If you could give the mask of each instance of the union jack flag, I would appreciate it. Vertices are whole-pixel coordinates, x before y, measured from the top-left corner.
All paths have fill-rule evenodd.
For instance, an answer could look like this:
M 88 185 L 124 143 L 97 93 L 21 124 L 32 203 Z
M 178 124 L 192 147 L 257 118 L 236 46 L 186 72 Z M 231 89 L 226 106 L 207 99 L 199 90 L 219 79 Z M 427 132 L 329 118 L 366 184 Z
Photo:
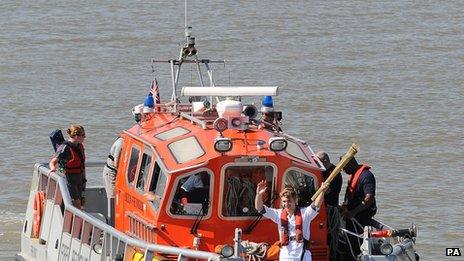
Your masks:
M 150 88 L 150 92 L 152 95 L 155 101 L 155 103 L 159 104 L 160 100 L 159 86 L 156 78 L 153 79 L 155 80 L 153 80 Z

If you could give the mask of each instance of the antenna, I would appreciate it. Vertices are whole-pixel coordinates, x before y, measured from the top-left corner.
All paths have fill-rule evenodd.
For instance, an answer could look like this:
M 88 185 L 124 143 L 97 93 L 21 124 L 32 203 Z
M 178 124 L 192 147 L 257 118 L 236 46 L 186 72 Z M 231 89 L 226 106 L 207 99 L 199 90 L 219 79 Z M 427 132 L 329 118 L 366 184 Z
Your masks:
M 181 53 L 181 58 L 185 59 L 186 57 L 195 56 L 196 59 L 196 57 L 197 51 L 194 46 L 195 44 L 195 37 L 192 37 L 192 27 L 188 25 L 188 7 L 187 0 L 184 1 L 185 5 L 185 26 L 184 30 L 185 38 L 185 46 L 182 48 Z
M 188 24 L 187 20 L 188 22 L 187 15 L 187 0 L 185 0 L 185 16 L 184 14 L 185 20 L 185 28 L 187 28 Z

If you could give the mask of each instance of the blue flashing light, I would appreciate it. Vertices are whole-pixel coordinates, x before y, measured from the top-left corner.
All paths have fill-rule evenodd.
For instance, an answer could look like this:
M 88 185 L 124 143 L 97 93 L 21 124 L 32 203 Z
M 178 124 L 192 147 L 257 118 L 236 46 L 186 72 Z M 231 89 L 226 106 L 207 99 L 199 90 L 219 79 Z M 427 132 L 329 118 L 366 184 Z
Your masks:
M 273 103 L 272 96 L 264 96 L 262 102 L 262 106 L 265 107 L 273 107 Z
M 149 94 L 148 94 L 144 102 L 144 107 L 154 108 L 154 99 L 151 93 Z

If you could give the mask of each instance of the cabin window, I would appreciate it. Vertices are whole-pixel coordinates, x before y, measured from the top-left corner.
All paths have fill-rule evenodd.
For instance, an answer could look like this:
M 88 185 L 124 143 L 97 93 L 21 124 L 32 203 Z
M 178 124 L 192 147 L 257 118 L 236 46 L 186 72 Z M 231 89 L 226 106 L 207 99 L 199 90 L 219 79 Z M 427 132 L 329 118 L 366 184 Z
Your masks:
M 224 176 L 224 185 L 222 200 L 222 215 L 225 217 L 250 216 L 256 216 L 258 213 L 255 208 L 254 199 L 255 201 L 256 189 L 257 185 L 261 180 L 265 180 L 267 184 L 267 189 L 263 199 L 264 204 L 270 206 L 274 192 L 273 182 L 274 168 L 271 166 L 230 166 L 225 169 Z
M 190 132 L 190 131 L 184 128 L 180 127 L 176 127 L 167 131 L 162 132 L 154 136 L 157 138 L 161 140 L 168 140 L 177 137 L 181 136 Z
M 201 171 L 181 177 L 176 184 L 176 188 L 174 196 L 171 205 L 170 209 L 170 213 L 174 215 L 208 215 L 210 190 L 211 176 L 208 171 Z
M 145 187 L 148 182 L 149 174 L 151 163 L 152 156 L 148 152 L 144 152 L 143 156 L 142 154 L 142 159 L 140 168 L 139 173 L 137 177 L 137 184 L 136 186 L 139 191 L 145 191 Z
M 300 145 L 292 141 L 288 140 L 287 141 L 287 145 L 286 152 L 292 156 L 305 161 L 309 162 L 309 160 L 305 154 L 303 150 L 300 146 Z
M 194 136 L 190 137 L 176 141 L 168 145 L 169 148 L 174 157 L 177 162 L 177 163 L 181 164 L 200 157 L 205 153 L 201 146 L 197 140 Z
M 156 161 L 155 164 L 153 171 L 153 174 L 151 179 L 149 191 L 155 192 L 155 190 L 157 186 L 159 177 L 161 172 L 161 168 L 160 168 L 158 163 Z
M 166 184 L 167 177 L 165 173 L 162 171 L 157 162 L 155 162 L 155 163 L 149 189 L 148 196 L 152 202 L 153 207 L 157 210 L 159 209 L 161 201 L 161 199 L 164 193 Z
M 130 159 L 127 171 L 127 181 L 130 187 L 132 185 L 135 178 L 139 156 L 139 154 L 140 150 L 137 147 L 133 146 L 131 152 Z
M 305 207 L 311 205 L 311 198 L 316 190 L 316 184 L 314 175 L 308 172 L 296 168 L 288 169 L 284 175 L 284 179 L 283 186 L 290 186 L 296 189 L 297 195 L 298 205 L 301 207 Z

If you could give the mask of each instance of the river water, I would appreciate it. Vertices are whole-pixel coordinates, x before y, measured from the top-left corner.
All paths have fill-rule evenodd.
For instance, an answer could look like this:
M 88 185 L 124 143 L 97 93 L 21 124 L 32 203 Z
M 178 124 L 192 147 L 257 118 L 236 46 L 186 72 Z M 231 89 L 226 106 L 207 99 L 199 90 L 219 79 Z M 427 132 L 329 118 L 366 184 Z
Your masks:
M 218 85 L 279 85 L 282 93 L 275 100 L 275 106 L 284 113 L 284 128 L 291 134 L 308 141 L 314 150 L 324 149 L 335 159 L 344 153 L 351 143 L 355 142 L 362 148 L 356 158 L 371 165 L 377 180 L 378 219 L 398 228 L 407 228 L 413 222 L 418 225 L 417 249 L 423 260 L 444 260 L 445 247 L 459 247 L 464 250 L 463 192 L 464 150 L 464 2 L 455 0 L 445 1 L 260 1 L 231 1 L 220 3 L 212 1 L 194 1 L 190 5 L 188 19 L 196 38 L 200 56 L 228 60 L 227 66 L 214 66 L 217 70 L 216 81 Z M 180 1 L 147 2 L 141 1 L 17 1 L 3 0 L 0 12 L 0 148 L 0 260 L 11 260 L 20 247 L 20 233 L 29 191 L 30 179 L 34 163 L 48 161 L 52 153 L 48 134 L 55 128 L 65 129 L 70 122 L 84 124 L 87 133 L 86 150 L 89 160 L 103 160 L 116 134 L 132 125 L 131 107 L 142 102 L 152 79 L 150 58 L 166 59 L 177 57 L 183 37 L 184 17 L 184 3 Z M 170 98 L 169 68 L 157 68 L 163 100 Z M 183 80 L 188 86 L 195 76 L 195 72 L 187 70 Z M 95 183 L 100 182 L 100 174 L 95 172 L 90 179 Z

